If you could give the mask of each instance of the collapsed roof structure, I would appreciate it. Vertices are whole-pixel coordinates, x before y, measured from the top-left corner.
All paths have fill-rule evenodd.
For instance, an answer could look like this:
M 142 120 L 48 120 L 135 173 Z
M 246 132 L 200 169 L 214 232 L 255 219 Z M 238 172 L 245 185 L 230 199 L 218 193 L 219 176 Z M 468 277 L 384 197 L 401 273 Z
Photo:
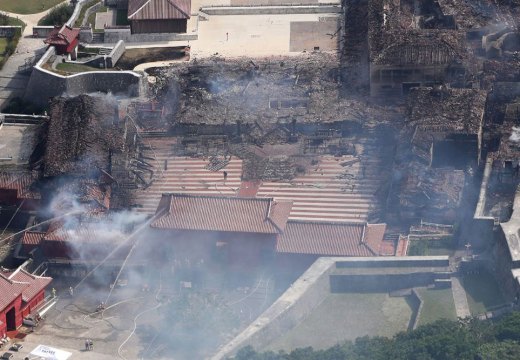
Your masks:
M 443 87 L 419 88 L 411 90 L 408 100 L 407 120 L 401 134 L 402 141 L 397 156 L 395 171 L 398 175 L 394 187 L 397 192 L 394 202 L 399 204 L 401 215 L 407 218 L 422 218 L 428 221 L 453 221 L 457 215 L 457 210 L 460 206 L 466 177 L 465 172 L 469 168 L 479 166 L 481 153 L 483 120 L 487 95 L 485 91 L 469 89 L 451 89 Z
M 370 92 L 372 96 L 390 99 L 407 95 L 410 89 L 414 87 L 447 84 L 462 87 L 468 82 L 469 59 L 465 38 L 465 34 L 456 30 L 456 26 L 452 17 L 444 15 L 438 4 L 434 1 L 421 2 L 418 7 L 412 2 L 404 1 L 396 2 L 384 0 L 371 0 L 368 6 L 368 19 L 369 23 L 368 38 L 370 65 Z
M 106 102 L 101 98 L 97 98 L 86 95 L 82 95 L 72 98 L 61 98 L 53 99 L 50 105 L 50 123 L 48 131 L 47 147 L 45 154 L 45 165 L 44 176 L 51 177 L 65 174 L 75 176 L 91 176 L 99 170 L 107 171 L 110 166 L 110 153 L 123 151 L 125 143 L 125 126 L 118 121 L 116 109 L 113 104 Z

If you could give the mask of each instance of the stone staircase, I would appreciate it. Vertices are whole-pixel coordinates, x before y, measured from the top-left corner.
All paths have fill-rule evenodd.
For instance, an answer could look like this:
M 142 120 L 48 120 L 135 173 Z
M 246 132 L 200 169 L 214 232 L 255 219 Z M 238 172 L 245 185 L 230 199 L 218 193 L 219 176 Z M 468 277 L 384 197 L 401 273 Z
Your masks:
M 100 43 L 104 43 L 104 32 L 93 32 L 92 44 L 93 43 L 97 44 Z

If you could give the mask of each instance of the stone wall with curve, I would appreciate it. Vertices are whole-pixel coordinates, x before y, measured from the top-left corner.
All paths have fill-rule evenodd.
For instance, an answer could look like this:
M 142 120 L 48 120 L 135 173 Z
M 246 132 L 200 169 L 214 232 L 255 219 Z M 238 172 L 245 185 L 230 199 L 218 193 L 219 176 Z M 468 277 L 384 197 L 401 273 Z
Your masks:
M 132 97 L 140 96 L 146 92 L 146 86 L 145 75 L 130 71 L 93 71 L 64 76 L 42 68 L 42 64 L 45 64 L 55 53 L 54 47 L 50 47 L 33 69 L 28 86 L 25 93 L 24 100 L 28 101 L 41 106 L 45 106 L 52 97 L 63 95 L 69 95 L 73 96 L 87 93 L 100 92 L 126 95 Z

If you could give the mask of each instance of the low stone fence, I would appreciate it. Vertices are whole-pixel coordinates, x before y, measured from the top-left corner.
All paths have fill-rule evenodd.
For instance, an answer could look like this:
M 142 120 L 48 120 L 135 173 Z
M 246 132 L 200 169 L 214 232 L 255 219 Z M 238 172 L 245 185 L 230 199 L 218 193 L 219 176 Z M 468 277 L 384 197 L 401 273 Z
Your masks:
M 131 31 L 129 27 L 119 27 L 117 28 L 105 28 L 104 33 L 104 43 L 110 44 L 114 43 L 114 44 L 121 40 L 127 43 L 136 42 L 152 42 L 175 41 L 183 41 L 198 40 L 198 34 L 182 34 L 168 33 L 146 34 L 131 34 Z
M 85 43 L 91 43 L 93 39 L 93 32 L 89 25 L 88 27 L 81 27 L 80 30 L 79 38 L 80 42 Z
M 54 47 L 50 47 L 33 69 L 25 95 L 25 100 L 42 106 L 48 104 L 49 98 L 66 94 L 73 96 L 86 93 L 95 92 L 104 92 L 121 93 L 131 96 L 138 96 L 146 91 L 146 83 L 144 76 L 132 71 L 98 71 L 86 72 L 65 76 L 57 74 L 41 67 L 56 53 Z
M 76 5 L 72 15 L 66 23 L 66 25 L 73 27 L 74 27 L 74 23 L 75 23 L 80 14 L 81 10 L 86 3 L 88 3 L 89 0 L 79 0 Z
M 98 10 L 103 6 L 103 3 L 100 1 L 92 6 L 86 10 L 82 21 L 81 26 L 86 26 L 88 19 L 91 14 L 96 12 Z
M 412 307 L 412 316 L 410 322 L 409 330 L 413 330 L 417 328 L 422 311 L 423 307 L 423 302 L 422 298 L 418 292 L 414 289 L 412 289 L 411 294 L 409 299 Z
M 0 38 L 11 38 L 15 36 L 16 35 L 21 35 L 22 33 L 22 27 L 20 26 L 0 26 Z
M 126 48 L 123 40 L 119 40 L 110 53 L 107 58 L 107 67 L 111 68 L 114 67 L 117 62 L 121 57 L 124 53 Z
M 204 14 L 211 15 L 255 15 L 278 14 L 317 14 L 324 13 L 322 14 L 341 13 L 342 10 L 340 5 L 303 5 L 301 6 L 251 6 L 229 7 L 203 7 L 199 10 Z
M 50 33 L 54 28 L 54 26 L 34 26 L 33 29 L 32 34 L 33 32 L 33 37 L 40 38 L 47 38 Z

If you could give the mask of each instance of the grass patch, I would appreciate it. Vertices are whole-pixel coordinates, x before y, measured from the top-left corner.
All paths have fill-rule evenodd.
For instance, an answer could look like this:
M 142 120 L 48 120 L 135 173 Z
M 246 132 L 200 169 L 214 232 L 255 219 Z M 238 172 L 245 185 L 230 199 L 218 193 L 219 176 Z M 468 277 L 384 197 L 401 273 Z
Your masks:
M 88 72 L 93 71 L 108 70 L 106 69 L 100 69 L 80 64 L 70 63 L 60 63 L 56 65 L 56 70 L 60 71 L 58 72 L 73 73 Z
M 130 23 L 128 19 L 128 15 L 127 10 L 123 9 L 118 9 L 116 13 L 116 25 L 119 26 L 126 26 L 130 25 Z
M 21 20 L 17 18 L 9 17 L 6 25 L 13 26 L 21 26 L 22 28 L 22 32 L 24 31 L 26 24 Z
M 323 349 L 348 340 L 353 340 L 364 335 L 375 336 L 392 336 L 398 332 L 407 330 L 412 311 L 405 298 L 401 297 L 391 297 L 386 293 L 342 293 L 340 294 L 329 294 L 325 299 L 308 317 L 269 346 L 267 350 L 289 350 L 301 347 L 311 346 L 317 349 Z
M 141 48 L 127 49 L 116 65 L 123 69 L 131 70 L 136 66 L 142 63 L 156 61 L 175 60 L 183 58 L 185 55 L 185 47 L 160 47 L 156 48 Z
M 0 68 L 1 70 L 11 54 L 12 55 L 15 52 L 18 42 L 20 38 L 20 35 L 15 35 L 14 37 L 10 38 L 0 38 L 1 42 L 0 43 Z
M 466 291 L 468 301 L 472 315 L 476 316 L 508 302 L 506 298 L 503 295 L 499 287 L 495 278 L 489 272 L 484 270 L 477 274 L 467 274 L 463 276 L 462 283 L 463 286 Z
M 409 245 L 407 255 L 412 256 L 429 256 L 448 255 L 452 255 L 455 250 L 454 241 L 452 237 L 447 237 L 440 240 L 412 240 Z
M 453 320 L 457 319 L 453 296 L 451 289 L 434 289 L 420 288 L 416 289 L 423 301 L 423 305 L 419 320 L 419 325 L 424 325 L 443 318 Z
M 8 39 L 4 38 L 0 38 L 0 54 L 4 54 L 5 53 L 8 42 Z
M 62 2 L 63 0 L 6 0 L 0 0 L 0 10 L 20 14 L 29 14 L 38 13 L 46 10 Z
M 80 14 L 79 14 L 77 19 L 74 24 L 75 27 L 80 27 L 82 23 L 85 16 L 86 10 L 94 5 L 100 1 L 101 0 L 91 0 L 84 4 L 82 8 L 81 9 Z

